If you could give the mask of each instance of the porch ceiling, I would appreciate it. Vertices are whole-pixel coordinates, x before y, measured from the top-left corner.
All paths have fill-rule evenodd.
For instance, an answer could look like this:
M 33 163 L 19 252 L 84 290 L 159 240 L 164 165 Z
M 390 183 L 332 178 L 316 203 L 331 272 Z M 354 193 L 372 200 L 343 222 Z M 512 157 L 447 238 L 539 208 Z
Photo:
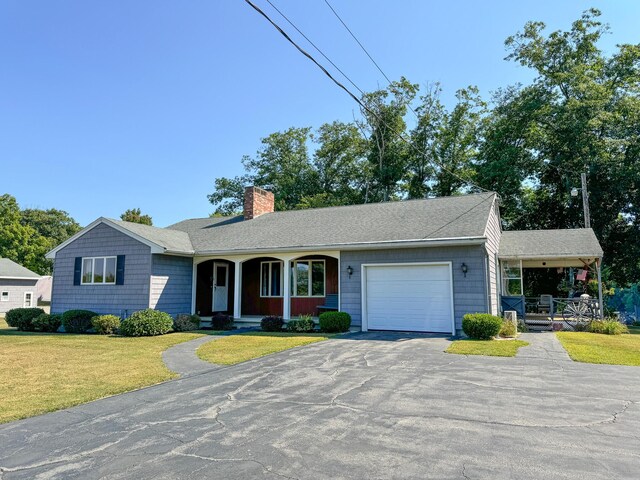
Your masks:
M 594 257 L 580 258 L 565 257 L 563 258 L 536 258 L 516 257 L 506 258 L 501 256 L 500 260 L 505 261 L 518 261 L 522 260 L 522 268 L 548 268 L 571 267 L 583 268 L 593 263 L 598 259 Z

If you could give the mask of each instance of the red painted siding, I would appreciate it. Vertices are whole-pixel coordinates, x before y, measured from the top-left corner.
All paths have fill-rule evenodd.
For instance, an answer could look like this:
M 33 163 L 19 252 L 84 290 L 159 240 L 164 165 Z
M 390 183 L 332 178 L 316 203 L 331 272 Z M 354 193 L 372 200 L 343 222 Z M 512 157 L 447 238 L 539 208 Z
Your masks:
M 302 314 L 310 314 L 314 316 L 318 315 L 317 307 L 325 304 L 325 297 L 295 297 L 291 299 L 291 316 L 295 317 Z M 332 257 L 320 256 L 305 256 L 297 260 L 314 259 L 325 259 L 326 288 L 325 294 L 338 294 L 338 260 Z
M 247 261 L 243 263 L 242 288 L 242 300 L 241 315 L 283 315 L 283 299 L 274 297 L 260 297 L 260 262 L 267 260 L 275 260 L 270 258 L 260 258 Z

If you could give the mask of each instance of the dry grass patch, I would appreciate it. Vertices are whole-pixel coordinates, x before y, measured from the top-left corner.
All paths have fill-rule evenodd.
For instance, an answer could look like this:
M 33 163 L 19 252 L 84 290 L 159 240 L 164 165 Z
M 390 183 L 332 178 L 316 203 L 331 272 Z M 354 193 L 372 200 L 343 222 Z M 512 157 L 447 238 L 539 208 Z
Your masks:
M 529 345 L 528 342 L 517 340 L 458 340 L 453 342 L 445 352 L 448 353 L 466 355 L 477 355 L 492 356 L 511 357 L 515 356 L 519 348 L 525 346 Z
M 0 324 L 0 403 L 0 423 L 27 417 L 68 407 L 111 395 L 159 383 L 175 377 L 175 373 L 166 368 L 161 359 L 161 353 L 169 347 L 201 336 L 193 333 L 176 333 L 155 337 L 128 338 L 112 336 L 27 333 L 7 328 L 3 320 Z
M 198 357 L 208 362 L 226 365 L 231 365 L 292 348 L 325 340 L 332 335 L 322 334 L 307 334 L 264 332 L 251 332 L 247 333 L 229 336 L 203 345 L 197 350 Z
M 587 363 L 619 365 L 640 366 L 640 331 L 636 328 L 630 328 L 630 334 L 614 335 L 609 335 L 580 332 L 557 332 L 556 335 L 571 358 L 575 361 Z

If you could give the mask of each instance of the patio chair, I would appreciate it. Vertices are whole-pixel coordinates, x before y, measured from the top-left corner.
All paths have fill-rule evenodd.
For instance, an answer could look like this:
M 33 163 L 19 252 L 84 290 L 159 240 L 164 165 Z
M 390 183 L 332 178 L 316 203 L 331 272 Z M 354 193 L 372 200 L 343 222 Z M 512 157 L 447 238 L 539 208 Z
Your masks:
M 553 296 L 546 294 L 542 294 L 537 304 L 537 313 L 545 313 L 550 314 L 553 301 Z

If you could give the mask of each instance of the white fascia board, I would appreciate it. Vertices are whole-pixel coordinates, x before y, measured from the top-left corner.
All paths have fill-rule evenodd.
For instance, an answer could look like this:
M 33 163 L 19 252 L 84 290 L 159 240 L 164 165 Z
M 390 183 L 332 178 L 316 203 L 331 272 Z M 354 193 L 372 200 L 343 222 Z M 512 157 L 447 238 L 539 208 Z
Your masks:
M 602 252 L 598 253 L 583 254 L 571 255 L 525 255 L 527 254 L 519 255 L 498 255 L 499 260 L 538 260 L 553 259 L 557 260 L 559 259 L 576 260 L 585 259 L 598 258 L 602 257 Z
M 0 280 L 32 280 L 36 281 L 44 277 L 26 277 L 6 276 L 0 276 Z
M 130 237 L 150 247 L 151 249 L 151 253 L 165 253 L 166 249 L 163 247 L 140 236 L 120 226 L 106 218 L 100 217 L 91 223 L 86 227 L 47 253 L 45 257 L 49 259 L 55 259 L 56 253 L 74 241 L 87 233 L 100 224 L 105 224 Z
M 336 250 L 340 251 L 355 250 L 370 250 L 431 247 L 452 246 L 483 245 L 486 241 L 486 237 L 459 237 L 455 238 L 449 238 L 425 240 L 423 239 L 413 240 L 369 242 L 341 244 L 332 244 L 305 246 L 291 246 L 275 248 L 253 249 L 223 250 L 217 250 L 197 251 L 196 256 L 254 254 L 264 254 L 286 252 L 315 252 L 323 250 Z

